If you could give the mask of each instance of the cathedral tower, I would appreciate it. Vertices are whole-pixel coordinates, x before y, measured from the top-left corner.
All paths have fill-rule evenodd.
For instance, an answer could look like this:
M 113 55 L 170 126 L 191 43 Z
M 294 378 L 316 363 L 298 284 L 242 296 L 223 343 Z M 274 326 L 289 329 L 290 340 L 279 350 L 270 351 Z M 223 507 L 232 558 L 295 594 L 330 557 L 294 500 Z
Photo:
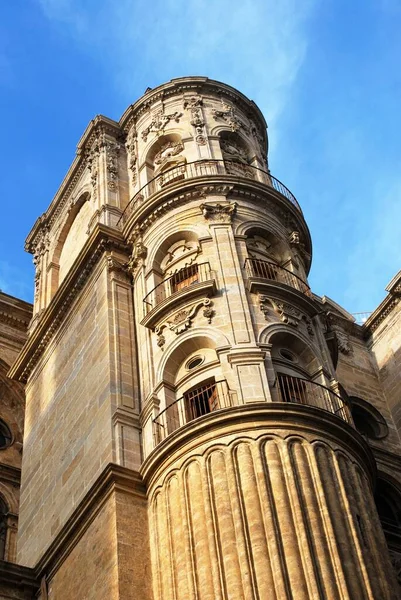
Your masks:
M 47 212 L 37 221 L 26 243 L 36 263 L 35 307 L 28 340 L 11 373 L 26 384 L 26 411 L 18 551 L 20 563 L 35 568 L 42 581 L 42 599 L 201 600 L 311 599 L 388 600 L 397 598 L 395 582 L 372 494 L 376 466 L 370 448 L 354 426 L 347 397 L 337 378 L 335 352 L 320 300 L 311 292 L 307 278 L 311 263 L 311 239 L 297 198 L 268 170 L 266 122 L 256 105 L 230 86 L 200 77 L 180 78 L 147 92 L 116 122 L 98 115 L 89 125 L 78 145 L 76 158 Z

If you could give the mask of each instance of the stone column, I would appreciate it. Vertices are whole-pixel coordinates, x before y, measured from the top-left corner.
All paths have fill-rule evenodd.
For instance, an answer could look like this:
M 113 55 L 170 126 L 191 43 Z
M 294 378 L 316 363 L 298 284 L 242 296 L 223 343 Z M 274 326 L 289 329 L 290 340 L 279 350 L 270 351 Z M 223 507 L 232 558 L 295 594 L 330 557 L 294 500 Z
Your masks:
M 263 408 L 255 404 L 219 413 L 219 423 L 213 414 L 188 428 L 170 449 L 168 443 L 160 454 L 144 463 L 143 471 L 148 483 L 154 593 L 154 600 L 218 600 L 288 600 L 326 599 L 331 600 L 397 600 L 396 585 L 372 496 L 371 481 L 372 458 L 369 449 L 348 426 L 332 415 L 309 407 L 271 403 Z

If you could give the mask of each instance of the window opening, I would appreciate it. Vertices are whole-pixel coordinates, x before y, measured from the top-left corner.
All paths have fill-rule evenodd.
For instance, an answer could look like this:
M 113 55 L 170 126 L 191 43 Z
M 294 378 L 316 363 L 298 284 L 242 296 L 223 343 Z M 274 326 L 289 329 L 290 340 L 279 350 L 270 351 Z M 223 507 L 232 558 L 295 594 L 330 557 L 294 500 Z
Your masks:
M 0 420 L 0 449 L 4 449 L 10 445 L 12 440 L 12 436 L 10 430 L 6 424 L 5 422 Z
M 179 291 L 195 283 L 199 283 L 199 273 L 197 264 L 192 264 L 181 269 L 177 272 L 171 277 L 171 293 Z
M 205 384 L 197 388 L 184 393 L 184 398 L 187 421 L 189 421 L 212 412 L 218 408 L 218 395 L 215 381 Z
M 306 383 L 304 380 L 297 378 L 278 373 L 277 377 L 278 379 L 279 391 L 282 401 L 287 402 L 292 402 L 304 404 L 307 404 L 307 396 Z

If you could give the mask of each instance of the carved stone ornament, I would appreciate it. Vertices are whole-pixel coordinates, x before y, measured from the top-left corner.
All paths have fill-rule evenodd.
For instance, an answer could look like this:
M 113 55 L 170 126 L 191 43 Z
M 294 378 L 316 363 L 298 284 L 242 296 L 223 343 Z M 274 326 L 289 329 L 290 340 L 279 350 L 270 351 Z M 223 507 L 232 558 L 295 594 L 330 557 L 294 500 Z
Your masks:
M 270 305 L 273 309 L 279 316 L 282 322 L 297 328 L 300 322 L 303 317 L 302 313 L 292 305 L 279 301 L 274 300 L 266 296 L 260 296 L 260 309 L 264 314 L 267 321 L 267 316 Z
M 212 308 L 213 303 L 209 298 L 205 298 L 199 302 L 188 307 L 183 308 L 178 311 L 170 318 L 160 325 L 155 328 L 155 332 L 158 337 L 158 346 L 163 345 L 165 340 L 159 344 L 159 340 L 162 335 L 163 329 L 167 327 L 170 331 L 173 331 L 177 336 L 191 327 L 194 318 L 200 308 L 204 307 L 203 315 L 210 324 L 215 313 L 215 312 Z
M 313 326 L 311 320 L 304 315 L 303 314 L 302 320 L 304 321 L 306 328 L 307 331 L 310 337 L 314 337 L 314 331 Z
M 154 158 L 154 163 L 159 165 L 166 161 L 169 157 L 179 155 L 184 149 L 184 145 L 180 142 L 169 141 L 163 145 L 157 153 Z
M 137 170 L 137 163 L 136 142 L 137 138 L 136 129 L 132 128 L 127 138 L 126 145 L 125 143 L 128 159 L 128 166 L 131 172 L 131 181 L 133 186 L 135 186 L 137 182 L 138 177 Z
M 222 150 L 223 158 L 229 158 L 227 159 L 233 158 L 246 164 L 248 163 L 248 158 L 247 151 L 239 144 L 234 141 L 226 139 L 220 139 L 220 145 Z
M 215 120 L 222 120 L 228 124 L 232 132 L 238 131 L 242 126 L 241 122 L 236 115 L 234 108 L 228 104 L 222 102 L 222 110 L 218 110 L 216 109 L 212 110 L 212 114 Z
M 97 189 L 98 171 L 98 166 L 99 148 L 97 144 L 95 144 L 88 153 L 86 160 L 87 167 L 90 173 L 91 184 L 93 190 L 95 196 Z
M 212 221 L 210 222 L 230 223 L 236 213 L 237 207 L 238 206 L 237 202 L 222 202 L 220 203 L 203 203 L 200 208 L 205 219 Z
M 350 339 L 348 335 L 344 332 L 338 329 L 335 329 L 335 334 L 337 339 L 338 347 L 338 348 L 342 354 L 348 355 L 352 353 L 352 346 L 350 343 Z
M 164 113 L 164 108 L 157 112 L 153 113 L 151 123 L 147 128 L 142 131 L 142 139 L 146 142 L 148 137 L 150 133 L 154 133 L 158 136 L 164 134 L 164 130 L 170 121 L 174 121 L 178 123 L 182 115 L 182 114 L 177 111 L 173 113 L 167 114 Z
M 128 263 L 123 263 L 111 255 L 107 257 L 107 265 L 108 271 L 115 274 L 119 277 L 125 280 L 129 277 L 128 272 Z
M 107 141 L 105 146 L 106 150 L 106 158 L 107 180 L 107 186 L 109 190 L 113 192 L 117 190 L 118 174 L 118 158 L 121 146 L 117 143 Z
M 147 252 L 148 252 L 146 247 L 143 243 L 142 238 L 138 237 L 133 245 L 132 253 L 128 262 L 128 267 L 131 272 L 133 272 L 138 268 L 144 265 L 144 262 L 147 256 Z
M 198 145 L 206 145 L 205 124 L 202 110 L 203 102 L 201 97 L 194 96 L 184 100 L 184 109 L 189 110 L 191 117 L 190 123 L 194 127 L 195 133 L 195 140 Z

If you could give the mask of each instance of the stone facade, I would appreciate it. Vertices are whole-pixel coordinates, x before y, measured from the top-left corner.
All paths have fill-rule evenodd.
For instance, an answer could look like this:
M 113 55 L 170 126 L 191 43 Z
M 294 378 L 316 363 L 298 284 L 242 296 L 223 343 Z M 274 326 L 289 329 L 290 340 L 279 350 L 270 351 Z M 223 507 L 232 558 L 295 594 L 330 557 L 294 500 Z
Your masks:
M 17 563 L 30 583 L 20 597 L 22 583 L 0 575 L 6 598 L 76 599 L 167 600 L 314 599 L 387 600 L 400 598 L 401 532 L 401 498 L 399 276 L 389 285 L 389 296 L 363 326 L 330 299 L 313 294 L 307 282 L 312 251 L 309 231 L 296 198 L 268 169 L 266 123 L 256 105 L 230 86 L 199 77 L 177 79 L 146 93 L 116 122 L 100 115 L 91 122 L 78 145 L 77 156 L 48 210 L 38 219 L 25 244 L 35 263 L 35 300 L 27 338 L 11 351 L 10 384 L 26 399 Z M 6 418 L 22 423 L 24 407 Z M 7 452 L 19 450 L 15 442 Z

